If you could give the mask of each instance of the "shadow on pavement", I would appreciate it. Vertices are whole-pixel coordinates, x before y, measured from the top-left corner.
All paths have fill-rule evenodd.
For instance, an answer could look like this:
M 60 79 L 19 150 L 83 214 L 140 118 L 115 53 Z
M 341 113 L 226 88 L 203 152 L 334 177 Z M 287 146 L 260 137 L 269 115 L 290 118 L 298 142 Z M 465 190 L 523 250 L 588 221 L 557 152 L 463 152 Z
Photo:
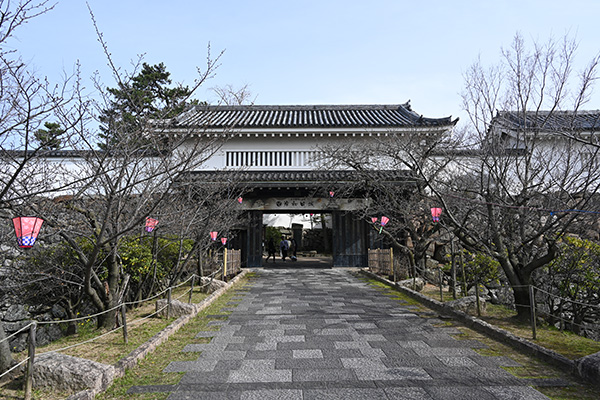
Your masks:
M 298 257 L 297 261 L 292 261 L 286 258 L 286 261 L 282 261 L 281 258 L 277 258 L 274 263 L 271 259 L 268 264 L 263 257 L 262 267 L 269 269 L 308 269 L 312 268 L 317 269 L 325 269 L 332 268 L 333 261 L 332 257 Z

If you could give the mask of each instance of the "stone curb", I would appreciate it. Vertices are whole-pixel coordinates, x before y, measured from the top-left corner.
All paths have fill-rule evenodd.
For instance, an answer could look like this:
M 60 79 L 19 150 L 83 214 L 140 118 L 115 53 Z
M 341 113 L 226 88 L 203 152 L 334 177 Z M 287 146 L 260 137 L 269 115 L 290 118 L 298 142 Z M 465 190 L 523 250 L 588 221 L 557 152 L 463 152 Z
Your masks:
M 244 268 L 242 271 L 222 288 L 214 292 L 201 302 L 195 305 L 193 312 L 187 315 L 180 317 L 168 326 L 155 335 L 146 342 L 134 350 L 128 355 L 114 364 L 115 372 L 113 379 L 101 391 L 106 390 L 112 383 L 114 379 L 124 376 L 126 370 L 136 366 L 138 362 L 154 351 L 157 347 L 168 339 L 173 334 L 193 318 L 201 311 L 210 305 L 250 271 Z M 99 392 L 89 389 L 74 394 L 68 397 L 67 400 L 89 400 L 94 399 Z
M 567 358 L 560 354 L 524 339 L 517 336 L 503 329 L 494 326 L 478 318 L 472 316 L 460 311 L 455 310 L 441 302 L 430 298 L 409 288 L 404 287 L 364 269 L 359 270 L 365 275 L 393 287 L 423 304 L 429 308 L 443 315 L 451 317 L 457 320 L 467 327 L 477 331 L 503 343 L 505 343 L 522 352 L 531 355 L 560 368 L 565 371 L 578 377 L 581 377 L 576 366 L 576 362 Z

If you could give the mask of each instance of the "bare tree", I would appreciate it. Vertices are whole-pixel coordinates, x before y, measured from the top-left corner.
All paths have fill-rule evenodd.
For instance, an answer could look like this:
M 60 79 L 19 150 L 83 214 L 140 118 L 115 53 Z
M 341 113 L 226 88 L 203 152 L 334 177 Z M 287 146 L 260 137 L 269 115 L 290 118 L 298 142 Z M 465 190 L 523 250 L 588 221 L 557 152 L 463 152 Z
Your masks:
M 557 241 L 585 215 L 574 210 L 589 210 L 600 185 L 600 176 L 596 167 L 581 156 L 584 146 L 573 137 L 573 119 L 585 104 L 595 78 L 598 58 L 592 59 L 578 82 L 573 82 L 576 43 L 567 36 L 560 41 L 536 42 L 529 49 L 521 36 L 517 34 L 510 48 L 502 50 L 502 62 L 486 69 L 479 60 L 466 71 L 463 104 L 471 120 L 472 132 L 471 141 L 478 144 L 477 151 L 465 155 L 460 163 L 454 163 L 447 179 L 428 183 L 444 205 L 446 222 L 452 225 L 455 233 L 467 248 L 491 255 L 499 262 L 513 289 L 519 318 L 529 317 L 528 285 L 532 284 L 532 273 L 557 257 Z
M 427 183 L 435 182 L 451 160 L 450 151 L 455 145 L 448 130 L 433 130 L 425 136 L 419 129 L 408 130 L 402 134 L 392 133 L 379 137 L 374 137 L 367 141 L 332 145 L 321 147 L 325 168 L 351 170 L 355 172 L 355 185 L 347 187 L 346 191 L 370 198 L 369 206 L 357 215 L 370 222 L 372 217 L 379 218 L 372 225 L 389 244 L 408 258 L 410 274 L 417 268 L 424 270 L 427 252 L 435 239 L 439 238 L 441 225 L 432 223 L 430 209 L 438 202 L 431 197 L 431 191 Z M 381 229 L 379 219 L 384 214 L 393 222 Z
M 72 83 L 69 78 L 59 85 L 52 85 L 32 72 L 19 56 L 17 52 L 9 47 L 10 40 L 19 29 L 32 19 L 50 10 L 53 6 L 50 2 L 29 0 L 15 1 L 0 0 L 0 182 L 0 208 L 10 214 L 13 207 L 21 203 L 35 193 L 40 193 L 46 190 L 43 177 L 47 170 L 37 170 L 31 166 L 47 151 L 47 143 L 42 140 L 36 139 L 35 134 L 42 126 L 63 109 L 68 108 L 74 100 L 77 79 Z M 6 371 L 13 363 L 8 344 L 4 339 L 5 334 L 0 321 L 0 372 Z M 56 144 L 56 139 L 64 139 L 63 132 L 57 130 L 44 137 Z
M 234 88 L 232 85 L 218 86 L 212 88 L 212 91 L 217 95 L 219 100 L 217 103 L 227 105 L 235 105 L 254 104 L 256 98 L 249 89 L 249 85 L 246 84 L 238 89 Z

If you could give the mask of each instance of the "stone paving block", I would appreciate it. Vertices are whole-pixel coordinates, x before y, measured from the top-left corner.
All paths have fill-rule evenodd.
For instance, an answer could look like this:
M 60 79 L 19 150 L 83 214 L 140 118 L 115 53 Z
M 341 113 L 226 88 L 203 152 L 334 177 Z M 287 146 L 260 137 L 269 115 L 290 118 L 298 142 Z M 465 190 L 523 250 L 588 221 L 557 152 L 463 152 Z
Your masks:
M 303 400 L 302 390 L 294 389 L 273 389 L 271 390 L 253 390 L 241 392 L 240 400 Z
M 399 357 L 391 358 L 390 357 L 382 359 L 382 362 L 388 367 L 432 367 L 447 368 L 438 358 L 434 356 L 426 357 L 418 357 L 409 357 L 403 358 Z
M 358 388 L 356 389 L 347 389 L 325 390 L 320 389 L 308 390 L 304 391 L 304 400 L 350 400 L 348 399 L 357 400 L 375 400 L 380 399 L 385 400 L 389 399 L 383 389 L 364 389 Z
M 256 345 L 256 343 L 233 343 L 226 345 L 226 346 L 224 350 L 227 351 L 247 351 L 254 350 Z
M 222 375 L 222 371 L 227 370 L 237 369 L 241 368 L 243 360 L 239 360 L 238 359 L 234 360 L 218 360 L 214 368 L 215 371 L 219 371 Z
M 203 351 L 201 354 L 200 359 L 206 359 L 227 360 L 237 360 L 245 358 L 246 351 L 216 351 L 211 350 L 207 351 Z
M 429 347 L 427 348 L 413 348 L 412 350 L 419 356 L 425 357 L 428 356 L 472 356 L 477 354 L 473 349 L 467 348 L 433 348 Z
M 328 359 L 331 358 L 337 359 L 346 358 L 359 358 L 364 356 L 359 349 L 321 349 L 324 357 Z
M 357 379 L 356 375 L 353 370 L 347 369 L 333 369 L 329 368 L 323 369 L 295 369 L 292 370 L 292 378 L 293 382 L 317 382 L 332 381 L 336 382 L 343 381 L 356 381 Z
M 241 392 L 209 391 L 178 391 L 171 394 L 166 400 L 240 400 Z
M 354 329 L 378 329 L 377 325 L 371 322 L 352 322 L 351 325 Z
M 226 385 L 227 381 L 228 373 L 224 374 L 222 370 L 214 370 L 216 371 L 192 372 L 187 372 L 182 378 L 179 383 L 181 385 L 193 385 L 202 382 L 206 384 L 217 384 Z
M 356 341 L 335 341 L 334 343 L 335 349 L 358 349 L 367 348 L 371 349 L 373 348 L 368 342 Z
M 422 348 L 429 349 L 430 347 L 429 345 L 422 340 L 407 340 L 405 341 L 400 341 L 396 343 L 401 347 L 414 348 Z
M 248 350 L 245 359 L 277 359 L 282 358 L 289 359 L 293 358 L 293 350 Z
M 367 358 L 381 358 L 386 357 L 386 355 L 383 351 L 383 350 L 376 348 L 361 348 L 359 349 L 362 355 L 363 356 Z
M 385 388 L 384 391 L 389 398 L 389 399 L 400 400 L 435 400 L 421 387 L 395 387 L 391 388 Z
M 549 398 L 537 391 L 530 387 L 526 386 L 505 386 L 501 387 L 489 387 L 483 388 L 495 396 L 494 398 L 498 400 L 548 400 Z
M 251 370 L 241 369 L 230 371 L 227 381 L 229 383 L 236 383 L 273 382 L 292 382 L 292 370 Z
M 340 360 L 344 368 L 359 369 L 365 369 L 382 370 L 388 368 L 382 361 L 377 359 L 359 358 L 344 358 Z
M 273 351 L 278 350 L 278 343 L 276 342 L 266 342 L 262 343 L 257 343 L 254 348 L 255 351 Z
M 212 338 L 212 340 L 208 343 L 215 344 L 239 344 L 246 343 L 245 338 L 244 336 L 233 336 L 233 332 L 232 332 L 221 335 L 218 335 Z
M 383 335 L 379 334 L 367 334 L 365 335 L 358 335 L 358 338 L 363 341 L 375 342 L 376 341 L 384 341 L 384 342 L 388 341 Z
M 343 367 L 342 362 L 338 359 L 311 359 L 307 358 L 301 359 L 295 358 L 297 359 L 279 359 L 275 360 L 275 369 L 293 369 L 295 368 L 300 369 L 338 369 Z
M 323 358 L 323 354 L 321 350 L 319 349 L 307 349 L 301 350 L 303 349 L 299 350 L 292 350 L 294 360 L 295 359 L 303 359 L 308 358 L 312 359 L 314 358 L 321 359 Z
M 359 380 L 379 381 L 380 380 L 430 380 L 434 379 L 422 368 L 416 367 L 395 367 L 397 368 L 375 369 L 365 369 L 363 368 L 355 369 L 355 372 Z
M 429 387 L 425 390 L 431 395 L 433 399 L 438 400 L 497 400 L 497 398 L 485 388 L 468 386 L 444 386 L 440 387 Z
M 475 340 L 457 340 L 452 338 L 444 339 L 434 339 L 428 338 L 424 340 L 428 345 L 434 348 L 445 347 L 460 347 L 476 349 L 486 349 L 489 347 L 482 342 Z
M 469 357 L 449 357 L 439 356 L 438 359 L 445 365 L 452 367 L 476 367 L 479 365 Z
M 312 349 L 318 348 L 321 349 L 334 349 L 334 342 L 328 341 L 324 341 L 308 340 L 310 341 L 296 342 L 280 342 L 276 343 L 277 347 L 277 350 L 289 350 Z

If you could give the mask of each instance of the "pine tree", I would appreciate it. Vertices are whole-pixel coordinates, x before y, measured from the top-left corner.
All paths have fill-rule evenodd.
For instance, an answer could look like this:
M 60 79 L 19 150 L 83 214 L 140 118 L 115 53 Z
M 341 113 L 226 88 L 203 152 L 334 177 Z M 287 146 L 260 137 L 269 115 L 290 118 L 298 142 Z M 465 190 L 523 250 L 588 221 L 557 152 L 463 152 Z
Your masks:
M 170 118 L 180 114 L 188 106 L 198 102 L 188 100 L 192 92 L 187 86 L 176 85 L 169 88 L 172 82 L 164 64 L 150 65 L 143 62 L 141 72 L 125 83 L 120 83 L 118 88 L 109 88 L 108 91 L 113 97 L 108 108 L 102 111 L 100 116 L 101 130 L 100 136 L 104 141 L 98 145 L 102 150 L 111 150 L 120 146 L 132 144 L 138 145 L 144 143 L 143 134 L 150 120 Z

